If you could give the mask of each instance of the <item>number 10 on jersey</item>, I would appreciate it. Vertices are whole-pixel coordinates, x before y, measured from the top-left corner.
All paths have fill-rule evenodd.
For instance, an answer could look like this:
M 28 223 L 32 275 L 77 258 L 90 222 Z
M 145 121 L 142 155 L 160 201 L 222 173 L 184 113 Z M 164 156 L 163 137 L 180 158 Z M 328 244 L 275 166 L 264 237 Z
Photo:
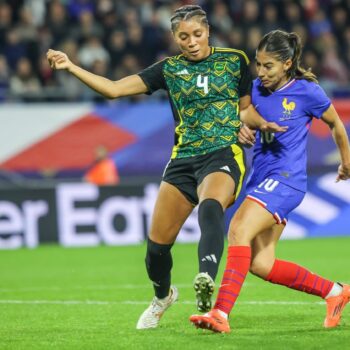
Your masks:
M 204 93 L 207 94 L 209 92 L 208 85 L 208 76 L 205 76 L 199 75 L 197 79 L 197 87 L 202 88 L 204 89 Z
M 260 141 L 262 144 L 269 144 L 273 142 L 275 137 L 275 133 L 271 132 L 261 132 L 261 136 Z

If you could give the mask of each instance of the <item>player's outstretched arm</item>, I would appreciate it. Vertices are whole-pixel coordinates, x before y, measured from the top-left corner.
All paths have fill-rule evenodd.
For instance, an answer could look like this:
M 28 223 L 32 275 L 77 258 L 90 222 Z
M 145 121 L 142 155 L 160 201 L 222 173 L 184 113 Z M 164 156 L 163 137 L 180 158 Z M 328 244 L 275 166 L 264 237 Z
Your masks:
M 251 99 L 249 95 L 240 98 L 240 118 L 249 128 L 254 129 L 259 129 L 266 132 L 283 132 L 287 131 L 288 127 L 283 127 L 273 122 L 268 122 L 259 114 L 251 103 Z
M 338 169 L 338 175 L 336 179 L 337 183 L 340 180 L 346 180 L 350 178 L 350 149 L 348 136 L 345 128 L 343 123 L 340 118 L 333 105 L 329 105 L 331 106 L 322 114 L 322 120 L 331 128 L 333 138 L 338 148 L 340 154 L 341 162 Z
M 147 92 L 147 87 L 138 75 L 131 75 L 117 81 L 113 81 L 101 76 L 92 73 L 72 63 L 66 54 L 60 51 L 50 50 L 47 53 L 47 59 L 52 69 L 59 70 L 65 70 L 67 71 L 76 77 L 89 87 L 107 98 L 112 99 L 124 96 L 128 96 L 135 95 Z

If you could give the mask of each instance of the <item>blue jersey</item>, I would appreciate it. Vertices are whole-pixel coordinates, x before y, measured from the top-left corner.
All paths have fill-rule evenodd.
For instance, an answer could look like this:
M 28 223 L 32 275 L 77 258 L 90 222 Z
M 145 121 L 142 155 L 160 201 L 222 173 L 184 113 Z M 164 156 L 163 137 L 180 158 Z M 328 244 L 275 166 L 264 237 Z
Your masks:
M 288 130 L 283 133 L 270 133 L 258 131 L 256 137 L 257 140 L 254 149 L 254 153 L 252 169 L 248 183 L 249 186 L 257 185 L 265 179 L 271 176 L 282 183 L 301 191 L 306 191 L 307 184 L 306 165 L 307 161 L 306 150 L 307 136 L 313 117 L 320 118 L 325 111 L 330 107 L 331 102 L 323 90 L 318 84 L 304 80 L 299 80 L 293 79 L 276 91 L 271 92 L 262 86 L 260 79 L 256 79 L 253 84 L 252 93 L 252 102 L 256 109 L 267 121 L 276 123 L 282 126 L 288 126 Z

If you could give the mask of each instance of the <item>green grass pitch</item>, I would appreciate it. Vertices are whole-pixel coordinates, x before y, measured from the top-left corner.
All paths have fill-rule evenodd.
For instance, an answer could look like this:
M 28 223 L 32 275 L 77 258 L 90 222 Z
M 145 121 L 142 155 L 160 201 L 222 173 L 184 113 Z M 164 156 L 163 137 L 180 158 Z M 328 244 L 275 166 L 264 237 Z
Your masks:
M 341 323 L 337 329 L 325 330 L 322 326 L 325 313 L 325 306 L 321 299 L 262 281 L 250 274 L 230 319 L 232 333 L 224 335 L 196 329 L 190 325 L 188 318 L 192 313 L 196 313 L 192 285 L 192 280 L 197 270 L 196 245 L 192 244 L 176 244 L 173 249 L 174 264 L 173 273 L 173 283 L 179 287 L 180 300 L 167 311 L 158 329 L 137 331 L 135 327 L 139 315 L 149 303 L 153 294 L 145 272 L 144 263 L 145 245 L 122 247 L 104 247 L 78 249 L 53 246 L 42 246 L 34 250 L 0 251 L 0 349 L 61 349 L 178 349 L 182 350 L 195 349 L 344 349 L 350 349 L 350 305 L 345 309 Z M 278 257 L 295 261 L 328 278 L 339 281 L 350 282 L 350 238 L 314 239 L 292 241 L 280 241 L 278 248 Z M 223 271 L 225 256 L 220 267 Z

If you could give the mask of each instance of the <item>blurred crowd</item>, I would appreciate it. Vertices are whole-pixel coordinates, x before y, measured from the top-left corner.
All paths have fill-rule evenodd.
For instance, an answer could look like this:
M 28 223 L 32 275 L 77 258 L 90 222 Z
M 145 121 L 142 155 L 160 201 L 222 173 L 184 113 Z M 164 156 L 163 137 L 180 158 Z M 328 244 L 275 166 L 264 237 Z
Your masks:
M 170 28 L 170 17 L 175 9 L 185 4 L 200 4 L 207 12 L 211 28 L 210 41 L 213 46 L 232 47 L 244 50 L 253 62 L 257 45 L 263 35 L 270 30 L 282 29 L 299 33 L 304 45 L 303 64 L 305 68 L 311 68 L 318 77 L 321 84 L 331 96 L 350 97 L 350 91 L 350 0 L 306 0 L 302 1 L 284 0 L 206 0 L 199 1 L 133 0 L 0 0 L 0 101 L 68 101 L 99 100 L 98 96 L 66 72 L 53 72 L 46 61 L 46 51 L 50 48 L 65 51 L 72 61 L 95 73 L 116 80 L 126 75 L 136 73 L 150 64 L 167 56 L 177 54 L 178 50 L 172 39 Z

